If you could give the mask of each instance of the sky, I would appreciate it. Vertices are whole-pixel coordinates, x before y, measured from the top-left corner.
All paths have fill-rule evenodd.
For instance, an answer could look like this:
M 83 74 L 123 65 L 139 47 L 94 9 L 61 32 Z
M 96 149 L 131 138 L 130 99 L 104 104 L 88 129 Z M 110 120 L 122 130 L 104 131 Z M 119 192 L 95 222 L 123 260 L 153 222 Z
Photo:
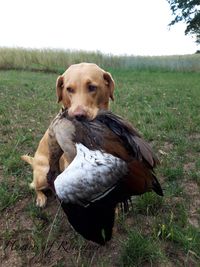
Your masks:
M 95 51 L 100 51 L 103 53 L 117 55 L 170 55 L 193 54 L 198 48 L 193 37 L 183 35 L 186 25 L 182 23 L 169 28 L 168 24 L 172 21 L 172 17 L 169 5 L 166 0 L 64 0 L 0 0 L 0 47 L 50 48 Z

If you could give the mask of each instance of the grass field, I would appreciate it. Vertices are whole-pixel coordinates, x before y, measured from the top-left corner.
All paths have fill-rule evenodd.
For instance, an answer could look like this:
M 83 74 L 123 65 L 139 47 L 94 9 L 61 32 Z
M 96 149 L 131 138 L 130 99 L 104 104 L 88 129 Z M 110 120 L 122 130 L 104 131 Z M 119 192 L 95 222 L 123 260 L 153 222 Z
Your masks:
M 27 187 L 32 178 L 32 172 L 29 166 L 20 160 L 20 155 L 27 153 L 33 154 L 37 147 L 38 143 L 50 122 L 59 109 L 55 94 L 55 82 L 60 69 L 55 73 L 12 70 L 0 70 L 0 141 L 1 145 L 0 156 L 1 165 L 0 170 L 0 209 L 1 213 L 0 222 L 0 248 L 1 266 L 58 266 L 97 267 L 168 266 L 200 266 L 200 169 L 200 77 L 198 72 L 160 71 L 116 67 L 112 67 L 106 69 L 111 72 L 116 83 L 115 100 L 111 105 L 112 110 L 131 121 L 142 134 L 151 144 L 161 160 L 161 164 L 156 172 L 164 190 L 165 197 L 161 198 L 152 193 L 133 198 L 133 207 L 128 214 L 120 214 L 116 220 L 116 227 L 113 239 L 106 247 L 99 247 L 86 241 L 73 231 L 59 207 L 55 198 L 50 193 L 47 208 L 41 209 L 35 207 L 35 194 Z

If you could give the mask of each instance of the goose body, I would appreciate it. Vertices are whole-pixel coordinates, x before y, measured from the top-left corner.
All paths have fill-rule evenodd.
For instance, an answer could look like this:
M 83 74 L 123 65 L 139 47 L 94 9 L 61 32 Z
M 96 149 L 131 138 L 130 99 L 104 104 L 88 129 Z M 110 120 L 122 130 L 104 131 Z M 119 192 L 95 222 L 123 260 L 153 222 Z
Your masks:
M 139 195 L 149 191 L 154 191 L 161 196 L 163 195 L 162 189 L 157 179 L 154 174 L 154 168 L 158 162 L 149 145 L 145 142 L 134 128 L 120 117 L 110 112 L 101 111 L 93 121 L 80 121 L 69 117 L 66 110 L 58 115 L 51 125 L 49 129 L 50 169 L 48 176 L 48 181 L 52 189 L 58 197 L 61 202 L 62 207 L 74 229 L 87 239 L 103 245 L 111 239 L 116 207 L 118 203 L 126 201 L 133 195 Z M 58 175 L 59 171 L 59 158 L 63 152 L 71 155 L 66 155 L 73 160 L 65 171 Z

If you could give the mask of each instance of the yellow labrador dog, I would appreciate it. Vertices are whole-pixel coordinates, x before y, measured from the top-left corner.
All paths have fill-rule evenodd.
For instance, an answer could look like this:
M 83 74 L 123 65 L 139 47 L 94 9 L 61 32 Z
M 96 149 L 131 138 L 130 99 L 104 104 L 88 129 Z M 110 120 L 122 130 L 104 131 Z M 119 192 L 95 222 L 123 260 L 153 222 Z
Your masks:
M 79 120 L 83 118 L 92 119 L 97 115 L 98 110 L 103 109 L 109 109 L 109 99 L 114 100 L 114 81 L 110 73 L 106 72 L 95 64 L 89 63 L 81 63 L 79 64 L 71 65 L 63 74 L 57 78 L 56 86 L 56 90 L 58 102 L 61 102 L 64 108 L 68 108 L 68 112 L 71 117 L 75 117 Z M 39 144 L 34 157 L 31 157 L 27 155 L 23 155 L 21 158 L 32 166 L 33 170 L 33 180 L 29 187 L 35 189 L 36 195 L 36 205 L 40 207 L 44 207 L 46 203 L 47 199 L 42 190 L 48 188 L 48 185 L 46 176 L 49 170 L 49 159 L 48 136 L 48 128 Z M 60 168 L 62 172 L 70 163 L 70 159 L 68 159 L 63 155 L 60 160 Z

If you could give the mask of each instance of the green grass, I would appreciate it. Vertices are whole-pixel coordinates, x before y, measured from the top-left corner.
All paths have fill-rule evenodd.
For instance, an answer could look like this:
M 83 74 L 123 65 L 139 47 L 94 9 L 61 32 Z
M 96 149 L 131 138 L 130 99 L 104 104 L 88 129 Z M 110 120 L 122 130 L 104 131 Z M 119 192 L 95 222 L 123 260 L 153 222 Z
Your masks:
M 18 189 L 14 187 L 10 188 L 8 182 L 2 182 L 0 185 L 0 210 L 1 212 L 6 209 L 6 208 L 11 206 L 15 204 L 18 199 L 20 198 L 20 193 Z
M 199 144 L 200 122 L 200 77 L 198 72 L 165 71 L 137 69 L 114 67 L 114 63 L 107 70 L 111 72 L 116 83 L 115 100 L 111 105 L 111 109 L 132 122 L 145 138 L 150 142 L 161 160 L 161 165 L 157 168 L 156 173 L 164 189 L 165 196 L 161 198 L 152 193 L 147 194 L 133 198 L 133 210 L 127 214 L 119 217 L 116 221 L 117 228 L 112 241 L 103 249 L 87 242 L 70 228 L 65 217 L 59 209 L 59 205 L 53 196 L 48 196 L 48 206 L 44 209 L 35 208 L 35 194 L 27 187 L 32 178 L 32 171 L 30 167 L 20 160 L 20 155 L 27 153 L 33 155 L 41 138 L 52 119 L 59 109 L 55 94 L 55 84 L 58 74 L 54 73 L 8 70 L 0 70 L 0 128 L 0 142 L 1 146 L 0 155 L 0 209 L 2 215 L 0 219 L 1 230 L 0 241 L 3 244 L 17 240 L 15 251 L 26 266 L 29 261 L 32 265 L 45 266 L 99 266 L 103 267 L 134 266 L 200 266 L 199 231 L 200 214 L 199 209 L 200 163 L 199 158 L 200 148 Z M 66 251 L 60 244 L 67 241 Z M 59 72 L 59 60 L 55 69 Z M 4 252 L 10 253 L 7 247 Z M 48 253 L 43 255 L 45 248 Z M 26 243 L 28 248 L 23 249 Z M 60 70 L 64 67 L 61 63 Z
M 135 199 L 135 201 L 134 205 L 137 212 L 138 213 L 143 213 L 146 215 L 154 215 L 158 214 L 158 213 L 163 206 L 163 198 L 160 197 L 154 193 L 150 192 L 143 195 L 139 196 Z
M 128 235 L 128 240 L 123 244 L 123 248 L 121 256 L 121 266 L 127 267 L 144 266 L 144 264 L 149 263 L 152 267 L 155 262 L 164 261 L 165 258 L 159 246 L 159 242 L 157 240 L 157 242 L 151 238 L 142 234 L 136 229 L 137 230 L 132 230 Z

